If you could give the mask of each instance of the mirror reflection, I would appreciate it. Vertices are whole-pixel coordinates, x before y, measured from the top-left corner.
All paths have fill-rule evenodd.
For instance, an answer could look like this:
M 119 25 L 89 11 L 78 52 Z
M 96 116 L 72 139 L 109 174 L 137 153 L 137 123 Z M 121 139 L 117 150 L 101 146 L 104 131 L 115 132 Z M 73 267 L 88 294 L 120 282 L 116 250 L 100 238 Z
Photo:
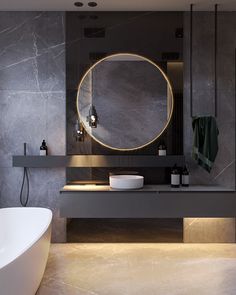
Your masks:
M 173 111 L 173 95 L 171 86 L 167 77 L 161 68 L 145 57 L 133 54 L 116 54 L 105 58 L 94 64 L 84 76 L 81 81 L 78 89 L 77 100 L 77 109 L 80 121 L 89 135 L 101 144 L 112 149 L 123 150 L 132 150 L 144 147 L 158 138 L 164 131 L 168 125 Z

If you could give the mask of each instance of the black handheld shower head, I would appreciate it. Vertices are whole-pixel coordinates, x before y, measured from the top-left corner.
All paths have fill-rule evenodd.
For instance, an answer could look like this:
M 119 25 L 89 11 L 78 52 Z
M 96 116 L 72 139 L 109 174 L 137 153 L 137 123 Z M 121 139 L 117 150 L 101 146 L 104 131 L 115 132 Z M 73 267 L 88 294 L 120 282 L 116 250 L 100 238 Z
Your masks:
M 26 207 L 28 203 L 29 195 L 29 180 L 28 171 L 26 167 L 24 167 L 23 175 L 22 186 L 21 184 L 20 198 L 20 202 L 23 207 Z M 23 194 L 25 183 L 26 181 L 26 197 L 24 201 L 23 199 Z M 25 142 L 24 144 L 24 156 L 26 156 L 27 149 L 27 145 Z

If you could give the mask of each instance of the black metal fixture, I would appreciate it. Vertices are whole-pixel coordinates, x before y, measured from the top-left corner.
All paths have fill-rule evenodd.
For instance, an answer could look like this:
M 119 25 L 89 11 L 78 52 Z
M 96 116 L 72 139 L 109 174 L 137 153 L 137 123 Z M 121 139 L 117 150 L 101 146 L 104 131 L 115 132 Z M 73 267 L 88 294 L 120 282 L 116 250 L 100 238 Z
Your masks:
M 193 105 L 192 101 L 193 91 L 193 87 L 192 70 L 192 61 L 193 43 L 192 37 L 193 33 L 193 4 L 191 4 L 190 7 L 190 39 L 189 37 L 190 43 L 190 70 L 189 68 L 190 74 L 190 116 L 193 117 Z
M 87 117 L 87 122 L 89 122 L 89 126 L 92 128 L 97 128 L 98 120 L 98 118 L 96 110 L 94 106 L 92 104 L 89 110 L 89 115 Z
M 77 7 L 82 7 L 84 4 L 81 2 L 74 2 L 74 5 Z
M 215 4 L 215 8 L 214 19 L 215 27 L 214 31 L 215 35 L 214 54 L 214 58 L 215 74 L 214 78 L 215 90 L 214 88 L 215 94 L 215 117 L 217 117 L 217 100 L 218 82 L 217 78 L 218 68 L 217 60 L 218 54 L 218 35 L 218 4 Z
M 84 129 L 80 121 L 78 120 L 77 119 L 75 126 L 75 131 L 74 135 L 76 139 L 76 141 L 84 141 Z
M 23 174 L 23 178 L 21 187 L 20 196 L 20 202 L 22 206 L 22 207 L 26 207 L 28 203 L 29 199 L 29 181 L 28 168 L 24 166 Z M 24 156 L 26 156 L 26 143 L 24 143 Z M 25 198 L 24 200 L 24 191 L 26 195 Z M 24 190 L 24 188 L 26 184 L 26 188 Z
M 217 77 L 218 67 L 217 63 L 218 51 L 218 4 L 215 4 L 214 15 L 214 101 L 215 107 L 214 109 L 215 117 L 217 117 L 217 100 L 218 82 Z M 190 58 L 190 69 L 189 67 L 190 75 L 190 114 L 192 118 L 194 117 L 193 110 L 193 66 L 192 68 L 193 60 L 193 4 L 191 4 L 190 7 Z
M 96 7 L 97 5 L 97 3 L 93 1 L 89 2 L 88 1 L 88 6 L 91 7 Z

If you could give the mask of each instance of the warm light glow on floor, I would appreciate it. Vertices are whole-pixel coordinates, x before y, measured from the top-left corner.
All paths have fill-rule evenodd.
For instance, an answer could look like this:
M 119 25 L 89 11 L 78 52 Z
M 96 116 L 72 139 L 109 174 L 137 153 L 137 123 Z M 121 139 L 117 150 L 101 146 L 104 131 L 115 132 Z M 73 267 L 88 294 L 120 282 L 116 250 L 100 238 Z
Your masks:
M 160 295 L 225 295 L 236 294 L 235 278 L 236 276 L 236 244 L 101 244 L 97 244 L 56 244 L 52 245 L 47 267 L 43 281 L 37 295 L 50 295 L 59 294 L 76 295 L 80 294 L 85 295 Z

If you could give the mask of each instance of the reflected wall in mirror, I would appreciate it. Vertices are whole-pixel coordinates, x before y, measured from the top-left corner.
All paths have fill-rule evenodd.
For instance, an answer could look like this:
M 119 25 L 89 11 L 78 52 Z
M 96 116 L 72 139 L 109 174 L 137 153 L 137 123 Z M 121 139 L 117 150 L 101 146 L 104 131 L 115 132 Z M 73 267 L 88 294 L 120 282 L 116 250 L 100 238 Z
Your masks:
M 133 150 L 141 148 L 155 141 L 165 130 L 170 122 L 173 111 L 174 103 L 172 88 L 170 83 L 167 77 L 160 67 L 150 60 L 145 57 L 139 55 L 127 53 L 121 53 L 108 56 L 95 63 L 84 75 L 79 85 L 77 96 L 77 109 L 80 120 L 88 134 L 95 140 L 104 146 L 117 150 Z

